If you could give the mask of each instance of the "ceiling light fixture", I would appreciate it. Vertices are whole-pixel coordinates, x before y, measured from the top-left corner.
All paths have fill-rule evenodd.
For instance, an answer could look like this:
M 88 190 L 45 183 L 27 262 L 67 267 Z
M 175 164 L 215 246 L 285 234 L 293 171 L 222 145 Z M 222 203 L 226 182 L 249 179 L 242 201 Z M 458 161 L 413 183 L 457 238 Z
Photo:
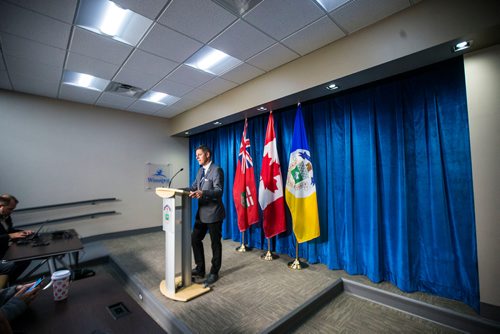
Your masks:
M 472 44 L 472 40 L 468 41 L 463 41 L 456 44 L 455 45 L 453 48 L 453 51 L 456 52 L 457 52 L 470 48 L 471 44 Z
M 243 63 L 239 60 L 219 50 L 212 48 L 208 46 L 205 46 L 188 59 L 185 64 L 189 66 L 203 71 L 215 75 L 221 75 L 226 72 Z
M 132 11 L 127 9 L 123 9 L 111 1 L 105 0 L 81 0 L 75 24 L 80 27 L 102 35 L 108 36 L 118 41 L 134 46 L 136 45 L 151 25 L 153 21 Z
M 326 89 L 331 90 L 335 90 L 339 88 L 335 83 L 332 83 L 328 85 L 327 84 Z
M 96 77 L 83 73 L 76 72 L 70 71 L 65 71 L 63 75 L 63 84 L 67 85 L 76 86 L 82 88 L 99 91 L 103 91 L 110 81 Z
M 267 111 L 267 108 L 263 106 L 261 106 L 256 109 L 259 111 Z
M 319 5 L 327 11 L 330 12 L 337 8 L 338 8 L 348 1 L 349 0 L 315 0 Z
M 218 121 L 213 122 L 214 125 L 222 125 L 222 123 Z
M 170 105 L 178 101 L 180 98 L 174 96 L 159 92 L 152 91 L 148 91 L 139 99 L 141 100 L 149 102 L 154 103 L 165 105 Z

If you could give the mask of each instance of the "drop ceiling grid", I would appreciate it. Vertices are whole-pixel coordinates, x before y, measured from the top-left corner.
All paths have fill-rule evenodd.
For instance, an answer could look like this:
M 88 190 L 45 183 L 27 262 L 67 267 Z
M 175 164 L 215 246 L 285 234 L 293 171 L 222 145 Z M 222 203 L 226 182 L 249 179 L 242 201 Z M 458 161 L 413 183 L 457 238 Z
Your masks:
M 0 67 L 0 87 L 18 91 L 139 112 L 161 115 L 176 115 L 262 74 L 345 36 L 347 32 L 355 31 L 411 5 L 410 0 L 389 0 L 377 1 L 377 6 L 368 0 L 340 1 L 340 7 L 328 12 L 311 0 L 263 0 L 242 17 L 234 14 L 215 1 L 209 0 L 114 0 L 117 4 L 147 17 L 154 22 L 139 44 L 135 47 L 124 44 L 73 25 L 78 0 L 0 0 L 0 38 L 3 61 Z M 181 98 L 176 104 L 167 107 L 144 102 L 136 103 L 129 98 L 102 93 L 94 100 L 95 93 L 73 87 L 62 89 L 61 81 L 63 69 L 90 74 L 104 79 L 117 81 L 170 94 Z M 182 63 L 204 45 L 211 45 L 245 62 L 220 76 L 214 76 L 186 66 Z

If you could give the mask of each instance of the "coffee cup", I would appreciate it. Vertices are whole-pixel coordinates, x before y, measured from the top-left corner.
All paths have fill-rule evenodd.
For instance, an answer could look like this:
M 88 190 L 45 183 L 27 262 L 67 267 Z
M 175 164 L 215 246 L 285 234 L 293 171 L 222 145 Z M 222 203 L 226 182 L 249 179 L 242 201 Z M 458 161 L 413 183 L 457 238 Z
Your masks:
M 53 292 L 53 296 L 55 301 L 60 301 L 64 300 L 68 297 L 69 289 L 69 285 L 71 273 L 69 270 L 60 270 L 53 273 L 51 277 L 52 281 Z

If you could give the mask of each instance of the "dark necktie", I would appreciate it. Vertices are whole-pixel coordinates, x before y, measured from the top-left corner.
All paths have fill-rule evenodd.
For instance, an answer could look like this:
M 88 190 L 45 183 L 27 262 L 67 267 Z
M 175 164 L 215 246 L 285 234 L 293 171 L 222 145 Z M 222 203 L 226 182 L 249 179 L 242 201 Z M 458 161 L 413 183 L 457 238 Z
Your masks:
M 202 172 L 200 182 L 200 187 L 201 189 L 205 180 L 205 170 L 202 166 Z

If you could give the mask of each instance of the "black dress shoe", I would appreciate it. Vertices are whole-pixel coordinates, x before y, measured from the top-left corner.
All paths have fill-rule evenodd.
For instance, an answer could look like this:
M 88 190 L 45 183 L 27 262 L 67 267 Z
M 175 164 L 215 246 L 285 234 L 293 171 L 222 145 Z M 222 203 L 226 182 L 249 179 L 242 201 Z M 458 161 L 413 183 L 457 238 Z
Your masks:
M 219 275 L 210 273 L 208 277 L 204 282 L 204 286 L 206 287 L 214 283 L 218 280 L 218 276 Z
M 194 267 L 196 268 L 192 269 L 192 276 L 194 276 L 201 277 L 201 278 L 205 277 L 205 271 L 200 269 L 199 267 Z

